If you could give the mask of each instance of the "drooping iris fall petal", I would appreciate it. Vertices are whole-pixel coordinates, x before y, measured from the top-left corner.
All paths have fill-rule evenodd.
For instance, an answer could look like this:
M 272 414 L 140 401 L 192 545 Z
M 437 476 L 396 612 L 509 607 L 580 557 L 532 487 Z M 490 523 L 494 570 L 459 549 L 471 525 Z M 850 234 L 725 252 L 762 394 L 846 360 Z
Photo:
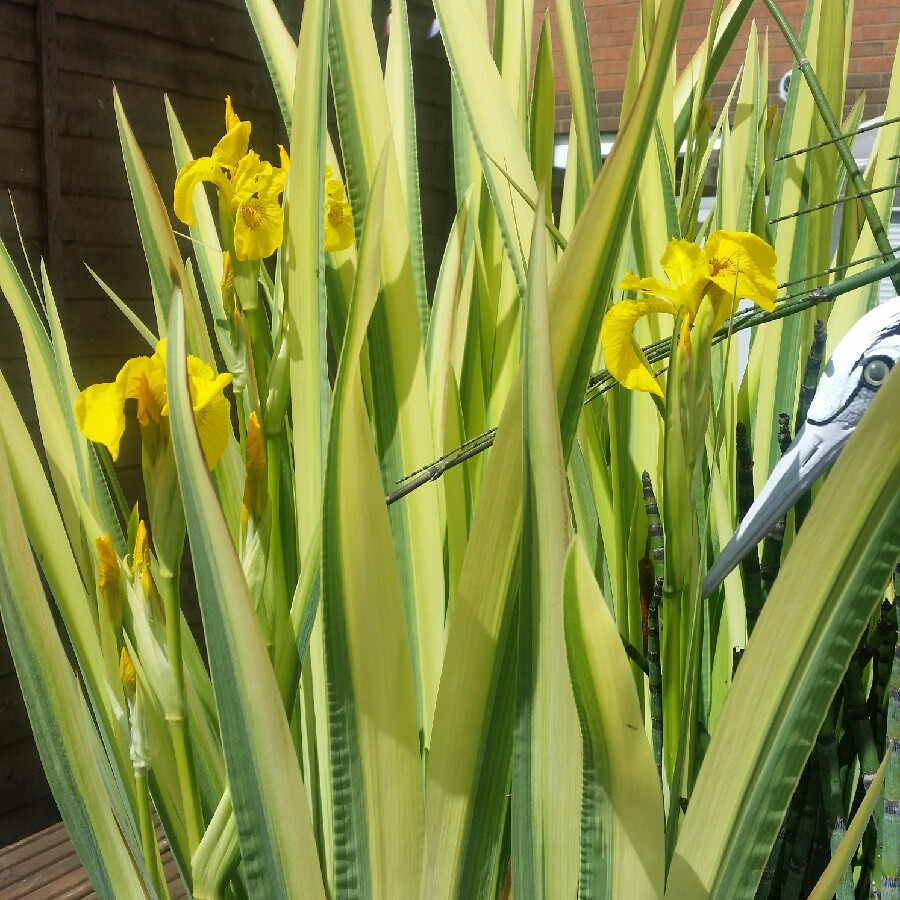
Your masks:
M 75 404 L 76 427 L 92 442 L 104 444 L 108 449 L 114 461 L 118 459 L 120 443 L 125 430 L 124 397 L 116 382 L 92 385 L 80 393 Z
M 229 372 L 217 375 L 208 366 L 196 357 L 189 356 L 187 360 L 189 388 L 194 416 L 200 442 L 208 468 L 212 470 L 221 457 L 227 445 L 231 427 L 230 420 L 230 404 L 221 391 L 233 380 Z
M 663 392 L 637 352 L 632 335 L 633 328 L 639 319 L 653 312 L 662 312 L 674 315 L 678 312 L 668 300 L 656 298 L 642 301 L 621 301 L 608 308 L 601 327 L 601 340 L 606 368 L 613 377 L 626 388 L 648 392 L 663 397 Z
M 219 190 L 228 194 L 231 190 L 231 185 L 229 180 L 218 160 L 213 157 L 202 157 L 187 164 L 179 171 L 176 181 L 174 195 L 174 211 L 179 220 L 189 226 L 193 226 L 195 222 L 193 211 L 193 193 L 198 184 L 205 182 L 213 183 Z

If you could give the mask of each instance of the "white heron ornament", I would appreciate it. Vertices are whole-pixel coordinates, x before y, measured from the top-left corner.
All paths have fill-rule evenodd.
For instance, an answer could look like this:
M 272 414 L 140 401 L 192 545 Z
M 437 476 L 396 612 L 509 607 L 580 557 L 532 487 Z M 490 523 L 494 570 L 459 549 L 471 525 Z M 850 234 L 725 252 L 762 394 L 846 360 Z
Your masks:
M 827 364 L 809 408 L 807 418 L 791 445 L 778 462 L 757 498 L 703 580 L 702 597 L 708 597 L 827 468 L 834 462 L 878 390 L 900 359 L 900 297 L 895 297 L 872 310 L 858 321 L 838 344 Z

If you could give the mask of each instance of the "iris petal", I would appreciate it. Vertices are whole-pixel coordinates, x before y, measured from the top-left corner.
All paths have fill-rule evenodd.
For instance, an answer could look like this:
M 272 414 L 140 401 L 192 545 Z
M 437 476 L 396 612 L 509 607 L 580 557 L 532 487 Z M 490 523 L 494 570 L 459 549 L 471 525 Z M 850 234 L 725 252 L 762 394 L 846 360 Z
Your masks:
M 652 299 L 640 301 L 624 300 L 611 306 L 605 314 L 601 328 L 601 343 L 606 367 L 610 374 L 626 388 L 648 392 L 663 397 L 662 390 L 639 356 L 632 334 L 633 328 L 639 319 L 653 312 L 663 312 L 673 315 L 677 315 L 677 309 L 666 299 Z
M 752 233 L 718 231 L 712 234 L 704 246 L 703 251 L 709 266 L 708 279 L 726 293 L 738 299 L 749 299 L 767 311 L 773 311 L 777 288 L 775 278 L 776 258 L 774 248 Z
M 214 184 L 221 190 L 230 191 L 230 185 L 218 162 L 212 157 L 203 157 L 187 164 L 179 171 L 176 181 L 174 195 L 174 211 L 179 220 L 189 226 L 194 226 L 194 220 L 192 204 L 193 190 L 202 182 L 209 182 Z
M 81 392 L 76 400 L 75 409 L 76 424 L 79 430 L 91 441 L 104 444 L 108 449 L 114 461 L 118 459 L 120 442 L 125 429 L 124 403 L 125 399 L 117 383 L 113 382 L 93 385 Z

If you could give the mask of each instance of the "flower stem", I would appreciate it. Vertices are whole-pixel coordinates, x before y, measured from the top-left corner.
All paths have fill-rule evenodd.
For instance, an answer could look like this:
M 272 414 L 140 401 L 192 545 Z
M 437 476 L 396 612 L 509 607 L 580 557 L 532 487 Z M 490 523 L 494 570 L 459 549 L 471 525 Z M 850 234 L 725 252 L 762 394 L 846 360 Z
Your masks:
M 145 768 L 136 766 L 134 770 L 137 789 L 136 793 L 138 817 L 143 859 L 146 869 L 158 896 L 163 897 L 167 896 L 167 890 L 164 881 L 161 877 L 161 871 L 158 847 L 152 820 L 150 805 L 149 790 Z
M 166 716 L 171 729 L 177 771 L 183 806 L 188 844 L 188 855 L 192 856 L 199 844 L 203 829 L 201 824 L 199 794 L 188 734 L 187 707 L 181 639 L 181 615 L 177 575 L 161 570 L 158 586 L 163 598 L 166 621 L 166 634 L 167 654 L 175 676 L 176 694 L 174 710 Z

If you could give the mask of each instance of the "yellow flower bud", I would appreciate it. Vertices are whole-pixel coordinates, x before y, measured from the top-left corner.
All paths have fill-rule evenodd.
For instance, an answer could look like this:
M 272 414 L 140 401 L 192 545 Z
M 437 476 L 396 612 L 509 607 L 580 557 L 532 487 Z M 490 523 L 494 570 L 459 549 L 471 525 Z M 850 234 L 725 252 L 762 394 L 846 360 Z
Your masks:
M 134 700 L 136 693 L 136 672 L 127 650 L 124 646 L 120 652 L 119 669 L 119 675 L 127 696 L 129 700 Z

